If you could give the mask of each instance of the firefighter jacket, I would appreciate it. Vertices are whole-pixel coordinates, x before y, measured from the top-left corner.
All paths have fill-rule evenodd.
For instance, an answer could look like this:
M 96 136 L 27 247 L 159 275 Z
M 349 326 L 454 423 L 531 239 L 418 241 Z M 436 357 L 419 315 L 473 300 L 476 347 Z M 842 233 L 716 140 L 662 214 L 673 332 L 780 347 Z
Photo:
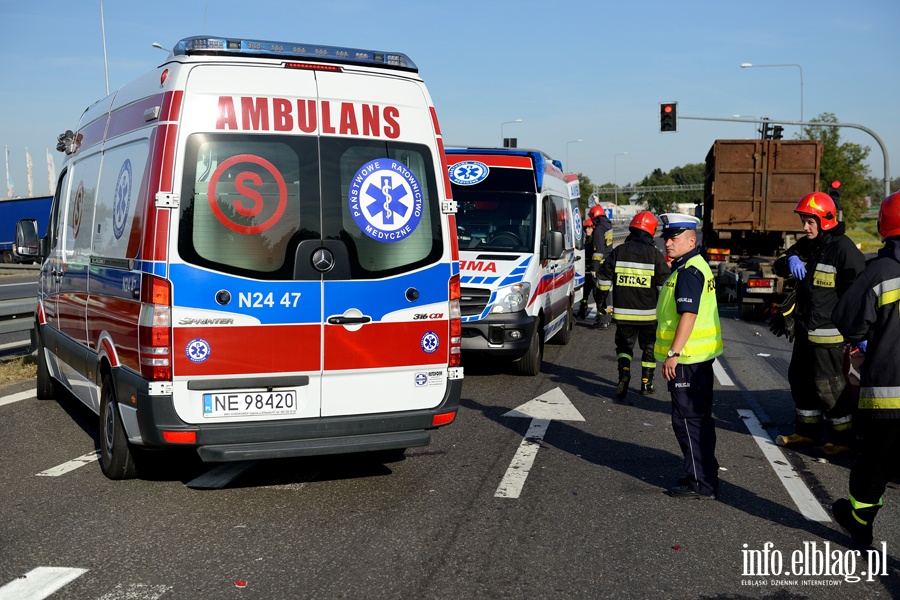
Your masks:
M 608 217 L 603 213 L 593 219 L 594 227 L 592 238 L 593 251 L 591 255 L 591 269 L 595 274 L 598 273 L 600 267 L 606 259 L 612 249 L 612 243 L 613 237 L 612 224 Z
M 670 269 L 661 252 L 656 248 L 652 235 L 632 227 L 631 232 L 623 243 L 612 250 L 605 262 L 599 268 L 597 286 L 601 294 L 601 302 L 605 304 L 606 297 L 611 288 L 615 288 L 612 302 L 613 310 L 612 317 L 618 322 L 627 322 L 631 324 L 656 323 L 656 308 L 660 289 L 670 274 Z
M 845 227 L 842 221 L 833 229 L 821 232 L 813 239 L 802 237 L 774 262 L 774 271 L 785 278 L 791 274 L 787 259 L 794 254 L 806 263 L 806 276 L 798 283 L 795 315 L 795 321 L 798 328 L 806 332 L 810 343 L 821 344 L 843 344 L 844 338 L 831 321 L 832 311 L 838 300 L 850 286 L 865 266 L 865 257 L 852 241 L 844 235 Z
M 900 238 L 891 238 L 838 301 L 832 313 L 832 322 L 849 341 L 867 340 L 865 356 L 860 375 L 859 415 L 874 418 L 900 419 Z
M 654 353 L 656 359 L 661 362 L 666 360 L 668 351 L 672 345 L 680 318 L 679 305 L 695 306 L 697 317 L 688 341 L 682 349 L 678 360 L 679 364 L 694 364 L 710 360 L 723 353 L 723 340 L 717 306 L 715 279 L 705 259 L 695 249 L 672 262 L 673 270 L 660 292 L 657 311 L 658 320 Z M 691 279 L 683 286 L 678 283 L 683 276 Z

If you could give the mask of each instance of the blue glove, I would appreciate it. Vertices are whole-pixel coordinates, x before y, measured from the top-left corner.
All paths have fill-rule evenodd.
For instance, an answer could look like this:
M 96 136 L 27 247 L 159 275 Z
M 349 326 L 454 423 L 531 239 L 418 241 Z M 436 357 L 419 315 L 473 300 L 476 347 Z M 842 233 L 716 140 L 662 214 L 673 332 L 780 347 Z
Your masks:
M 863 354 L 866 354 L 867 340 L 863 340 L 859 342 L 858 341 L 857 346 L 858 350 Z
M 795 255 L 791 255 L 788 259 L 788 263 L 791 274 L 798 280 L 802 280 L 805 276 L 807 272 L 805 266 L 799 257 Z

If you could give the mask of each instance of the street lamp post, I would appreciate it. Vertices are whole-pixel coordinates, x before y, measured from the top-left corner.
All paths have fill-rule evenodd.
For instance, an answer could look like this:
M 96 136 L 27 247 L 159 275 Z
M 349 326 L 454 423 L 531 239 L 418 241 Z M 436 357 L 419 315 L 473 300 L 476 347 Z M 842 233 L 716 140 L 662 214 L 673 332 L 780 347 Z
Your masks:
M 798 64 L 761 64 L 743 63 L 739 66 L 742 68 L 771 67 L 796 67 L 799 69 L 800 77 L 800 122 L 804 121 L 803 116 L 803 75 L 802 66 Z
M 573 143 L 579 143 L 583 141 L 582 139 L 578 139 L 576 140 L 568 141 L 566 144 L 566 159 L 565 168 L 568 172 L 569 168 L 569 145 Z
M 517 119 L 513 121 L 502 122 L 501 125 L 501 146 L 503 146 L 504 142 L 505 139 L 503 130 L 504 126 L 504 125 L 508 124 L 521 123 L 523 119 Z
M 618 156 L 623 155 L 623 156 L 628 154 L 627 150 L 626 152 L 614 154 L 614 202 L 616 206 L 618 206 L 617 195 L 618 190 L 617 179 L 617 167 L 616 160 Z

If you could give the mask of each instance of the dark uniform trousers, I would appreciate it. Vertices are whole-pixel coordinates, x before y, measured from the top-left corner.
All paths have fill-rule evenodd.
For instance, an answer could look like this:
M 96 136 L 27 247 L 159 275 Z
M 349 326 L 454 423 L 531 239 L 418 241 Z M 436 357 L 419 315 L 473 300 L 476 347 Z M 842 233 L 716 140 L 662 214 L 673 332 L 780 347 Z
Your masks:
M 862 432 L 860 454 L 850 473 L 849 482 L 849 490 L 852 497 L 859 502 L 872 505 L 879 505 L 887 485 L 890 480 L 897 475 L 898 468 L 897 457 L 900 453 L 900 419 L 876 419 L 864 418 L 856 421 L 856 425 Z
M 654 348 L 656 336 L 656 320 L 642 325 L 624 321 L 616 321 L 615 342 L 619 368 L 630 366 L 631 358 L 625 360 L 621 355 L 633 356 L 634 349 L 636 340 L 642 352 L 641 362 L 655 365 Z
M 823 418 L 840 423 L 848 420 L 855 407 L 852 389 L 848 385 L 843 373 L 844 352 L 842 344 L 818 344 L 809 342 L 805 332 L 800 331 L 796 337 L 788 373 L 788 380 L 797 411 L 796 430 L 798 434 L 817 439 L 825 433 Z M 852 431 L 847 424 L 836 426 L 832 423 L 832 431 L 828 432 L 832 443 L 849 444 L 850 440 L 841 438 L 852 435 Z
M 717 493 L 719 483 L 718 474 L 719 465 L 715 457 L 716 434 L 712 412 L 714 376 L 713 371 L 713 360 L 690 364 L 678 364 L 675 369 L 675 377 L 667 383 L 672 397 L 672 424 L 675 435 L 684 456 L 684 467 L 691 481 L 689 485 L 702 495 L 708 495 Z

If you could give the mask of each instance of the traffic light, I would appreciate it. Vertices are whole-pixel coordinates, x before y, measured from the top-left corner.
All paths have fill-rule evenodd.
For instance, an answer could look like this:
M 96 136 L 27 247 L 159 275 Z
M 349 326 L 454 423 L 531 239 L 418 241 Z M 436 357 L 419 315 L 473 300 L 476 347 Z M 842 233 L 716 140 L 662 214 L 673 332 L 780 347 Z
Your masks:
M 765 119 L 762 124 L 761 129 L 757 130 L 762 134 L 760 139 L 765 140 L 770 139 L 770 123 Z
M 660 103 L 660 132 L 677 132 L 677 102 L 672 102 L 670 103 Z
M 828 193 L 834 202 L 839 211 L 839 205 L 841 193 L 841 187 L 842 183 L 840 179 L 835 179 L 830 182 L 829 186 Z
M 783 137 L 783 126 L 779 125 L 774 125 L 772 129 L 771 139 L 776 140 L 781 140 Z

